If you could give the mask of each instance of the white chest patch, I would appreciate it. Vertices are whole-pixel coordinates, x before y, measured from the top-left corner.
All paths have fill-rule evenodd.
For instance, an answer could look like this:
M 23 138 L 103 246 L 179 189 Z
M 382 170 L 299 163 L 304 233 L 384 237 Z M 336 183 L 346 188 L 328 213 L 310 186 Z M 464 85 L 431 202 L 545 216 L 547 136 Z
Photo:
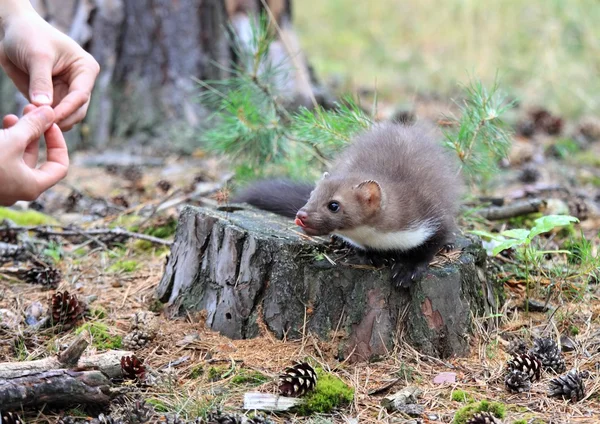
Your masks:
M 336 231 L 334 234 L 339 236 L 352 245 L 361 248 L 369 248 L 377 250 L 396 250 L 405 251 L 419 246 L 425 242 L 435 231 L 435 226 L 429 223 L 424 223 L 412 229 L 393 232 L 382 232 L 373 227 L 365 226 L 361 226 L 350 230 Z

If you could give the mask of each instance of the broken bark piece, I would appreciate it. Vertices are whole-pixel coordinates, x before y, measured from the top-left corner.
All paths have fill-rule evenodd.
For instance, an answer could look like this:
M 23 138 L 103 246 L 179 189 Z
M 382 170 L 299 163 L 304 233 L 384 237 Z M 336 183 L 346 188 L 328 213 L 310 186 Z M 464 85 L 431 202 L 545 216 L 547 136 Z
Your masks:
M 291 221 L 269 213 L 236 206 L 218 210 L 188 206 L 183 209 L 166 269 L 157 291 L 159 299 L 167 304 L 166 313 L 171 317 L 184 315 L 189 311 L 207 310 L 206 326 L 234 339 L 256 337 L 259 332 L 259 319 L 278 337 L 300 338 L 305 330 L 329 341 L 333 332 L 345 334 L 339 345 L 339 358 L 368 359 L 389 352 L 400 335 L 420 352 L 437 357 L 447 357 L 466 354 L 469 349 L 472 316 L 482 316 L 495 309 L 496 295 L 484 272 L 486 256 L 478 240 L 472 237 L 457 239 L 457 252 L 436 257 L 426 276 L 407 290 L 396 289 L 392 284 L 389 268 L 376 269 L 356 263 L 348 253 L 332 251 L 324 239 L 305 237 Z

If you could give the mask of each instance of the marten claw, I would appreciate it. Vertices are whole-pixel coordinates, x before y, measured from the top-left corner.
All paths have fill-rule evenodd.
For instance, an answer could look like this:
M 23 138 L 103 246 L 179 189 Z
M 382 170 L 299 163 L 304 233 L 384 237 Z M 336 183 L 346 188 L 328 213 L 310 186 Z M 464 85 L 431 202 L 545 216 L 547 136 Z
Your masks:
M 408 288 L 413 283 L 419 281 L 423 277 L 427 270 L 428 264 L 423 264 L 419 263 L 415 264 L 410 264 L 396 261 L 392 267 L 392 282 L 399 288 Z

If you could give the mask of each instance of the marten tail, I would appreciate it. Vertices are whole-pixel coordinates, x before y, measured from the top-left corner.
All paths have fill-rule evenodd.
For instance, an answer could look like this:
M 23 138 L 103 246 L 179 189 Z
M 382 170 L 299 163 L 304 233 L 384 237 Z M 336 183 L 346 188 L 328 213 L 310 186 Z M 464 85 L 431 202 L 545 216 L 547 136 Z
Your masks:
M 294 181 L 287 179 L 270 179 L 259 181 L 252 183 L 234 195 L 232 199 L 233 203 L 247 203 L 259 209 L 275 213 L 287 217 L 294 218 L 298 210 L 306 204 L 314 187 L 312 184 Z

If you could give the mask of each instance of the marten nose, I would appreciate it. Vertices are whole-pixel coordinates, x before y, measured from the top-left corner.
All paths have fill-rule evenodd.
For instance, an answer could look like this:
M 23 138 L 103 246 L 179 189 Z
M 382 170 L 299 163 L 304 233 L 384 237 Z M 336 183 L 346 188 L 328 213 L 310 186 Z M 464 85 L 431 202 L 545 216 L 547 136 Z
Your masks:
M 305 226 L 304 221 L 305 220 L 308 218 L 308 214 L 304 211 L 303 210 L 299 210 L 296 215 L 295 224 L 299 226 L 304 227 Z

